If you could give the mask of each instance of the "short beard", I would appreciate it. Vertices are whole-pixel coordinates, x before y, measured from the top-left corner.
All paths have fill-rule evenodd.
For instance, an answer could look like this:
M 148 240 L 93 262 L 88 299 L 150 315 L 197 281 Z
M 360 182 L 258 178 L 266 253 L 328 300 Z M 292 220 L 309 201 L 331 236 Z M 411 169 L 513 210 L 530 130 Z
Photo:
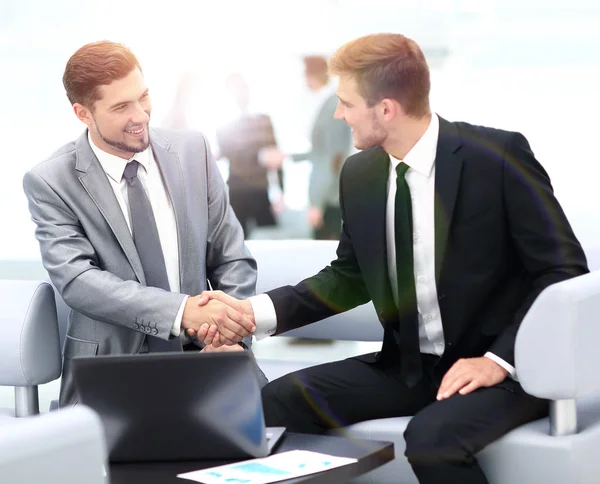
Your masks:
M 371 132 L 369 136 L 364 138 L 361 143 L 361 147 L 359 149 L 363 150 L 383 145 L 388 136 L 388 132 L 386 130 L 379 122 L 376 117 L 375 113 L 373 111 L 371 118 Z
M 120 142 L 112 140 L 103 136 L 99 129 L 99 128 L 96 122 L 96 131 L 100 138 L 107 144 L 123 152 L 128 153 L 139 153 L 145 151 L 149 146 L 149 139 L 145 142 L 141 139 L 142 145 L 140 146 L 132 146 L 125 143 Z

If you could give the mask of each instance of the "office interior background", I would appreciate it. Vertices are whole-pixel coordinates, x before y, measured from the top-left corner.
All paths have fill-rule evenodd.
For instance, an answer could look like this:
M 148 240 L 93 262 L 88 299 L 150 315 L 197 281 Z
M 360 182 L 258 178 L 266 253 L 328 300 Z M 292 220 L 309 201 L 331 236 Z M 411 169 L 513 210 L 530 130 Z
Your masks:
M 400 32 L 416 40 L 422 47 L 432 68 L 432 109 L 445 118 L 523 132 L 552 180 L 555 192 L 584 247 L 600 246 L 600 165 L 597 150 L 600 104 L 600 6 L 597 0 L 309 0 L 301 1 L 243 0 L 143 2 L 60 0 L 0 0 L 0 130 L 3 150 L 0 183 L 0 260 L 39 259 L 39 250 L 20 182 L 25 172 L 82 132 L 84 126 L 75 118 L 64 92 L 61 79 L 66 61 L 75 50 L 87 42 L 108 39 L 125 43 L 139 58 L 153 100 L 152 124 L 159 127 L 170 117 L 182 79 L 192 79 L 193 88 L 185 108 L 191 128 L 202 130 L 213 143 L 215 130 L 236 114 L 222 86 L 228 73 L 241 72 L 249 83 L 253 111 L 270 115 L 280 148 L 287 153 L 308 149 L 311 97 L 303 79 L 303 54 L 330 54 L 347 40 L 372 32 Z M 276 227 L 254 231 L 255 238 L 304 238 L 311 233 L 305 218 L 310 163 L 285 161 L 284 207 Z M 336 342 L 319 347 L 299 345 L 286 349 L 286 357 L 299 358 L 308 353 L 325 361 L 370 350 L 374 343 Z M 268 340 L 254 345 L 257 354 L 281 356 L 283 343 Z M 46 393 L 40 389 L 40 407 L 45 411 L 49 400 L 56 397 L 58 383 L 53 381 Z M 12 388 L 0 388 L 0 405 L 13 398 Z M 223 175 L 227 177 L 227 163 L 220 162 Z

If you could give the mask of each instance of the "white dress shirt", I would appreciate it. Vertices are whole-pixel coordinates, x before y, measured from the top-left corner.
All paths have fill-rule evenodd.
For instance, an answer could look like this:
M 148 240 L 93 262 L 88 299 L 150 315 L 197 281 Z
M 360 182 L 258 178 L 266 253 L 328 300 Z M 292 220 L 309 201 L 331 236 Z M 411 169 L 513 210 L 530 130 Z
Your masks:
M 444 352 L 445 344 L 441 314 L 438 302 L 437 287 L 435 277 L 435 236 L 434 211 L 435 189 L 435 162 L 439 132 L 439 117 L 433 113 L 429 127 L 402 161 L 390 156 L 390 161 L 386 210 L 386 235 L 388 272 L 394 300 L 398 305 L 398 291 L 395 243 L 395 205 L 397 176 L 396 171 L 397 165 L 403 162 L 409 166 L 405 176 L 411 195 L 413 230 L 413 255 L 414 273 L 418 312 L 419 336 L 420 352 L 441 356 Z M 275 332 L 277 323 L 275 309 L 269 297 L 264 294 L 250 298 L 255 317 L 257 341 Z M 514 367 L 494 354 L 487 352 L 484 356 L 488 357 L 508 371 L 512 378 L 516 378 L 516 371 Z
M 434 198 L 435 190 L 435 161 L 439 128 L 439 121 L 435 113 L 427 130 L 402 161 L 390 156 L 386 213 L 386 237 L 388 268 L 388 273 L 394 299 L 398 306 L 398 287 L 396 261 L 395 232 L 395 203 L 397 183 L 396 167 L 403 161 L 409 167 L 405 176 L 411 195 L 413 234 L 413 252 L 414 274 L 418 313 L 420 352 L 441 356 L 445 348 L 445 344 L 435 278 Z
M 178 241 L 175 217 L 173 207 L 165 187 L 157 164 L 150 148 L 136 154 L 128 160 L 119 157 L 103 151 L 94 144 L 88 131 L 88 140 L 93 151 L 107 176 L 131 233 L 131 221 L 127 189 L 127 183 L 123 175 L 127 163 L 135 159 L 139 163 L 138 177 L 144 188 L 152 208 L 158 231 L 161 246 L 165 262 L 167 275 L 171 292 L 180 292 L 180 285 Z M 176 316 L 171 332 L 175 337 L 181 334 L 181 320 L 188 297 L 185 297 Z

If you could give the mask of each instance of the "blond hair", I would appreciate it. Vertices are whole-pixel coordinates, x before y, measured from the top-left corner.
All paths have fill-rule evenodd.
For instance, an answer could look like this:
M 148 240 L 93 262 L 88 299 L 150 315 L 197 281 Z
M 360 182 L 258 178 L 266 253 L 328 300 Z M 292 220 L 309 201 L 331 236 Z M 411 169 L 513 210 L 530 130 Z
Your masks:
M 330 74 L 355 79 L 359 92 L 370 107 L 386 97 L 398 101 L 408 116 L 423 117 L 430 113 L 429 101 L 430 83 L 430 73 L 424 54 L 416 42 L 400 34 L 388 34 L 383 33 L 364 36 L 347 43 L 338 49 L 329 61 Z

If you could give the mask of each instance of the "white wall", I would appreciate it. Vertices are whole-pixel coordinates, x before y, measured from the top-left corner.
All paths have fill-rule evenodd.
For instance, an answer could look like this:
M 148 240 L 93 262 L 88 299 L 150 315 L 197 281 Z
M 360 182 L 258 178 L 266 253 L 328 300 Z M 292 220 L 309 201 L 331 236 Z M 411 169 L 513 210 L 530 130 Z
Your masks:
M 139 57 L 154 99 L 154 121 L 160 121 L 168 110 L 180 74 L 190 70 L 199 74 L 210 93 L 229 70 L 242 70 L 249 78 L 257 106 L 272 115 L 284 149 L 292 149 L 304 141 L 300 124 L 304 88 L 299 55 L 306 52 L 330 52 L 345 41 L 368 32 L 397 31 L 414 37 L 428 53 L 433 71 L 432 105 L 445 118 L 523 131 L 552 178 L 556 192 L 583 243 L 600 245 L 600 193 L 596 182 L 600 175 L 596 143 L 600 103 L 600 7 L 592 0 L 453 0 L 308 0 L 296 2 L 270 0 L 205 2 L 177 0 L 150 2 L 55 0 L 1 0 L 0 7 L 0 129 L 2 146 L 0 188 L 0 259 L 37 256 L 38 249 L 21 187 L 23 173 L 83 130 L 73 116 L 60 81 L 68 57 L 83 43 L 104 38 L 125 42 Z M 203 130 L 223 114 L 219 97 L 206 96 L 198 121 Z

